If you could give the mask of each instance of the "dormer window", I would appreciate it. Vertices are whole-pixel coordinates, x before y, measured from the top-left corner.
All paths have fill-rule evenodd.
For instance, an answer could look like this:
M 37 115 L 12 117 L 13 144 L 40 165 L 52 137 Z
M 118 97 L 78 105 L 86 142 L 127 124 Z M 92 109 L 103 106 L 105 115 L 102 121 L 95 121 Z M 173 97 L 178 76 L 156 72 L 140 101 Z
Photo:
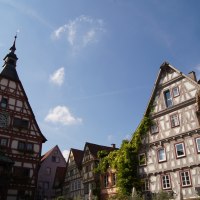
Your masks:
M 173 104 L 172 97 L 170 91 L 171 90 L 166 90 L 164 93 L 165 103 L 167 108 L 172 106 Z
M 8 100 L 7 98 L 2 97 L 1 102 L 0 104 L 1 108 L 7 108 Z

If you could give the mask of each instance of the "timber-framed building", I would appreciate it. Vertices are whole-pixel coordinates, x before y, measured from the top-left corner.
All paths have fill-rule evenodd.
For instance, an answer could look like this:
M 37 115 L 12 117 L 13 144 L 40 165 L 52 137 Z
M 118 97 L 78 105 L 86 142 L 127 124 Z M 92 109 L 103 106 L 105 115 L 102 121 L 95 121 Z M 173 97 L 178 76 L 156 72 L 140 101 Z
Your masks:
M 41 154 L 42 145 L 46 140 L 41 131 L 38 125 L 24 89 L 16 70 L 16 63 L 18 59 L 15 53 L 16 47 L 15 48 L 16 37 L 9 53 L 5 56 L 4 61 L 3 68 L 0 74 L 0 151 L 1 149 L 0 158 L 0 199 L 4 200 L 27 199 L 33 200 L 37 183 L 37 177 Z
M 200 126 L 199 122 L 200 118 L 200 86 L 197 80 L 194 72 L 185 75 L 167 62 L 164 62 L 161 66 L 149 103 L 148 107 L 151 106 L 150 118 L 153 123 L 142 142 L 142 147 L 138 156 L 139 158 L 139 174 L 144 180 L 144 189 L 150 193 L 157 193 L 161 191 L 166 191 L 170 193 L 174 199 L 188 199 L 197 198 L 199 194 L 200 184 Z

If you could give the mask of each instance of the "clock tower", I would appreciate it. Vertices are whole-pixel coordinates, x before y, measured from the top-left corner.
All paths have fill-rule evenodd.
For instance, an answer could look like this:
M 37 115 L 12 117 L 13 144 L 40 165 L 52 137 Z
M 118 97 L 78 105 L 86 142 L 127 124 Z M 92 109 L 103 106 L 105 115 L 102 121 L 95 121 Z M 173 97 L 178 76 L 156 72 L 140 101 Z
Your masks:
M 2 71 L 0 73 L 0 199 L 3 200 L 28 199 L 33 200 L 35 195 L 38 171 L 41 154 L 42 145 L 46 140 L 46 139 L 41 132 L 30 105 L 26 94 L 17 72 L 16 65 L 18 59 L 15 53 L 16 49 L 16 37 L 10 51 L 5 57 Z

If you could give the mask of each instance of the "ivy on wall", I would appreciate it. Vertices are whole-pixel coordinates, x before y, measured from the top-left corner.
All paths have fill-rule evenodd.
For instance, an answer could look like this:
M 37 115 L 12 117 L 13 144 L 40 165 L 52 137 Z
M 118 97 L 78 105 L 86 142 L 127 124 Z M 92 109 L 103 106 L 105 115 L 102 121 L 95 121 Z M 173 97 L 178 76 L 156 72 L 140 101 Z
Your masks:
M 148 131 L 152 123 L 148 113 L 150 113 L 147 109 L 147 113 L 142 120 L 140 124 L 134 133 L 132 138 L 130 141 L 126 140 L 123 141 L 119 150 L 115 150 L 109 153 L 105 151 L 99 151 L 98 154 L 100 161 L 94 172 L 105 173 L 108 168 L 116 169 L 117 177 L 117 185 L 119 192 L 120 193 L 124 195 L 130 195 L 132 191 L 133 186 L 139 191 L 141 190 L 142 182 L 139 178 L 138 171 L 138 167 L 139 163 L 138 158 L 139 149 L 140 149 L 142 143 L 142 139 Z

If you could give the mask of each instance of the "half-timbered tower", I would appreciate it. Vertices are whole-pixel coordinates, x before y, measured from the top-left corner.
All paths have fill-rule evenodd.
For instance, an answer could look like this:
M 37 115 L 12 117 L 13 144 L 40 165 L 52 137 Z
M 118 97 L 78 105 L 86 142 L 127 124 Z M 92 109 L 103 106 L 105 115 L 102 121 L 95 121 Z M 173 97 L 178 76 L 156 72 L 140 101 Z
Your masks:
M 198 83 L 194 72 L 189 73 L 187 76 L 182 73 L 168 63 L 164 62 L 161 66 L 148 106 L 151 110 L 150 117 L 153 123 L 148 132 L 143 140 L 143 144 L 139 156 L 139 174 L 144 178 L 145 190 L 154 193 L 162 191 L 167 191 L 171 193 L 175 199 L 189 199 L 198 197 L 200 185 L 200 127 L 199 123 L 200 103 L 200 86 Z
M 56 189 L 55 186 L 56 186 L 54 183 L 56 179 L 56 175 L 60 175 L 57 171 L 58 167 L 62 170 L 64 170 L 60 168 L 66 168 L 66 162 L 58 146 L 57 145 L 51 149 L 43 155 L 41 159 L 40 168 L 38 174 L 37 196 L 37 198 L 39 200 L 44 200 L 42 199 L 49 200 L 54 199 L 56 195 L 55 190 Z
M 30 105 L 22 84 L 17 73 L 16 68 L 17 57 L 15 53 L 15 41 L 10 49 L 10 53 L 5 56 L 4 61 L 3 68 L 0 74 L 0 146 L 1 152 L 0 165 L 0 183 L 2 179 L 2 175 L 6 175 L 1 170 L 7 170 L 5 169 L 8 165 L 8 169 L 7 174 L 11 175 L 4 191 L 4 195 L 0 190 L 0 199 L 34 199 L 34 195 L 36 187 L 37 181 L 38 167 L 40 160 L 42 144 L 47 140 L 42 134 L 39 128 L 33 112 Z
M 82 167 L 83 151 L 81 150 L 71 148 L 70 151 L 67 163 L 67 167 L 65 179 L 63 187 L 63 194 L 65 198 L 65 199 L 82 200 L 83 200 L 84 196 L 83 190 L 82 175 Z
M 115 145 L 112 147 L 104 146 L 86 142 L 84 149 L 84 153 L 82 163 L 82 171 L 84 190 L 84 200 L 91 199 L 96 196 L 96 197 L 100 197 L 101 193 L 100 176 L 100 174 L 95 173 L 94 170 L 95 168 L 98 164 L 99 163 L 98 152 L 103 150 L 109 152 L 115 150 Z

